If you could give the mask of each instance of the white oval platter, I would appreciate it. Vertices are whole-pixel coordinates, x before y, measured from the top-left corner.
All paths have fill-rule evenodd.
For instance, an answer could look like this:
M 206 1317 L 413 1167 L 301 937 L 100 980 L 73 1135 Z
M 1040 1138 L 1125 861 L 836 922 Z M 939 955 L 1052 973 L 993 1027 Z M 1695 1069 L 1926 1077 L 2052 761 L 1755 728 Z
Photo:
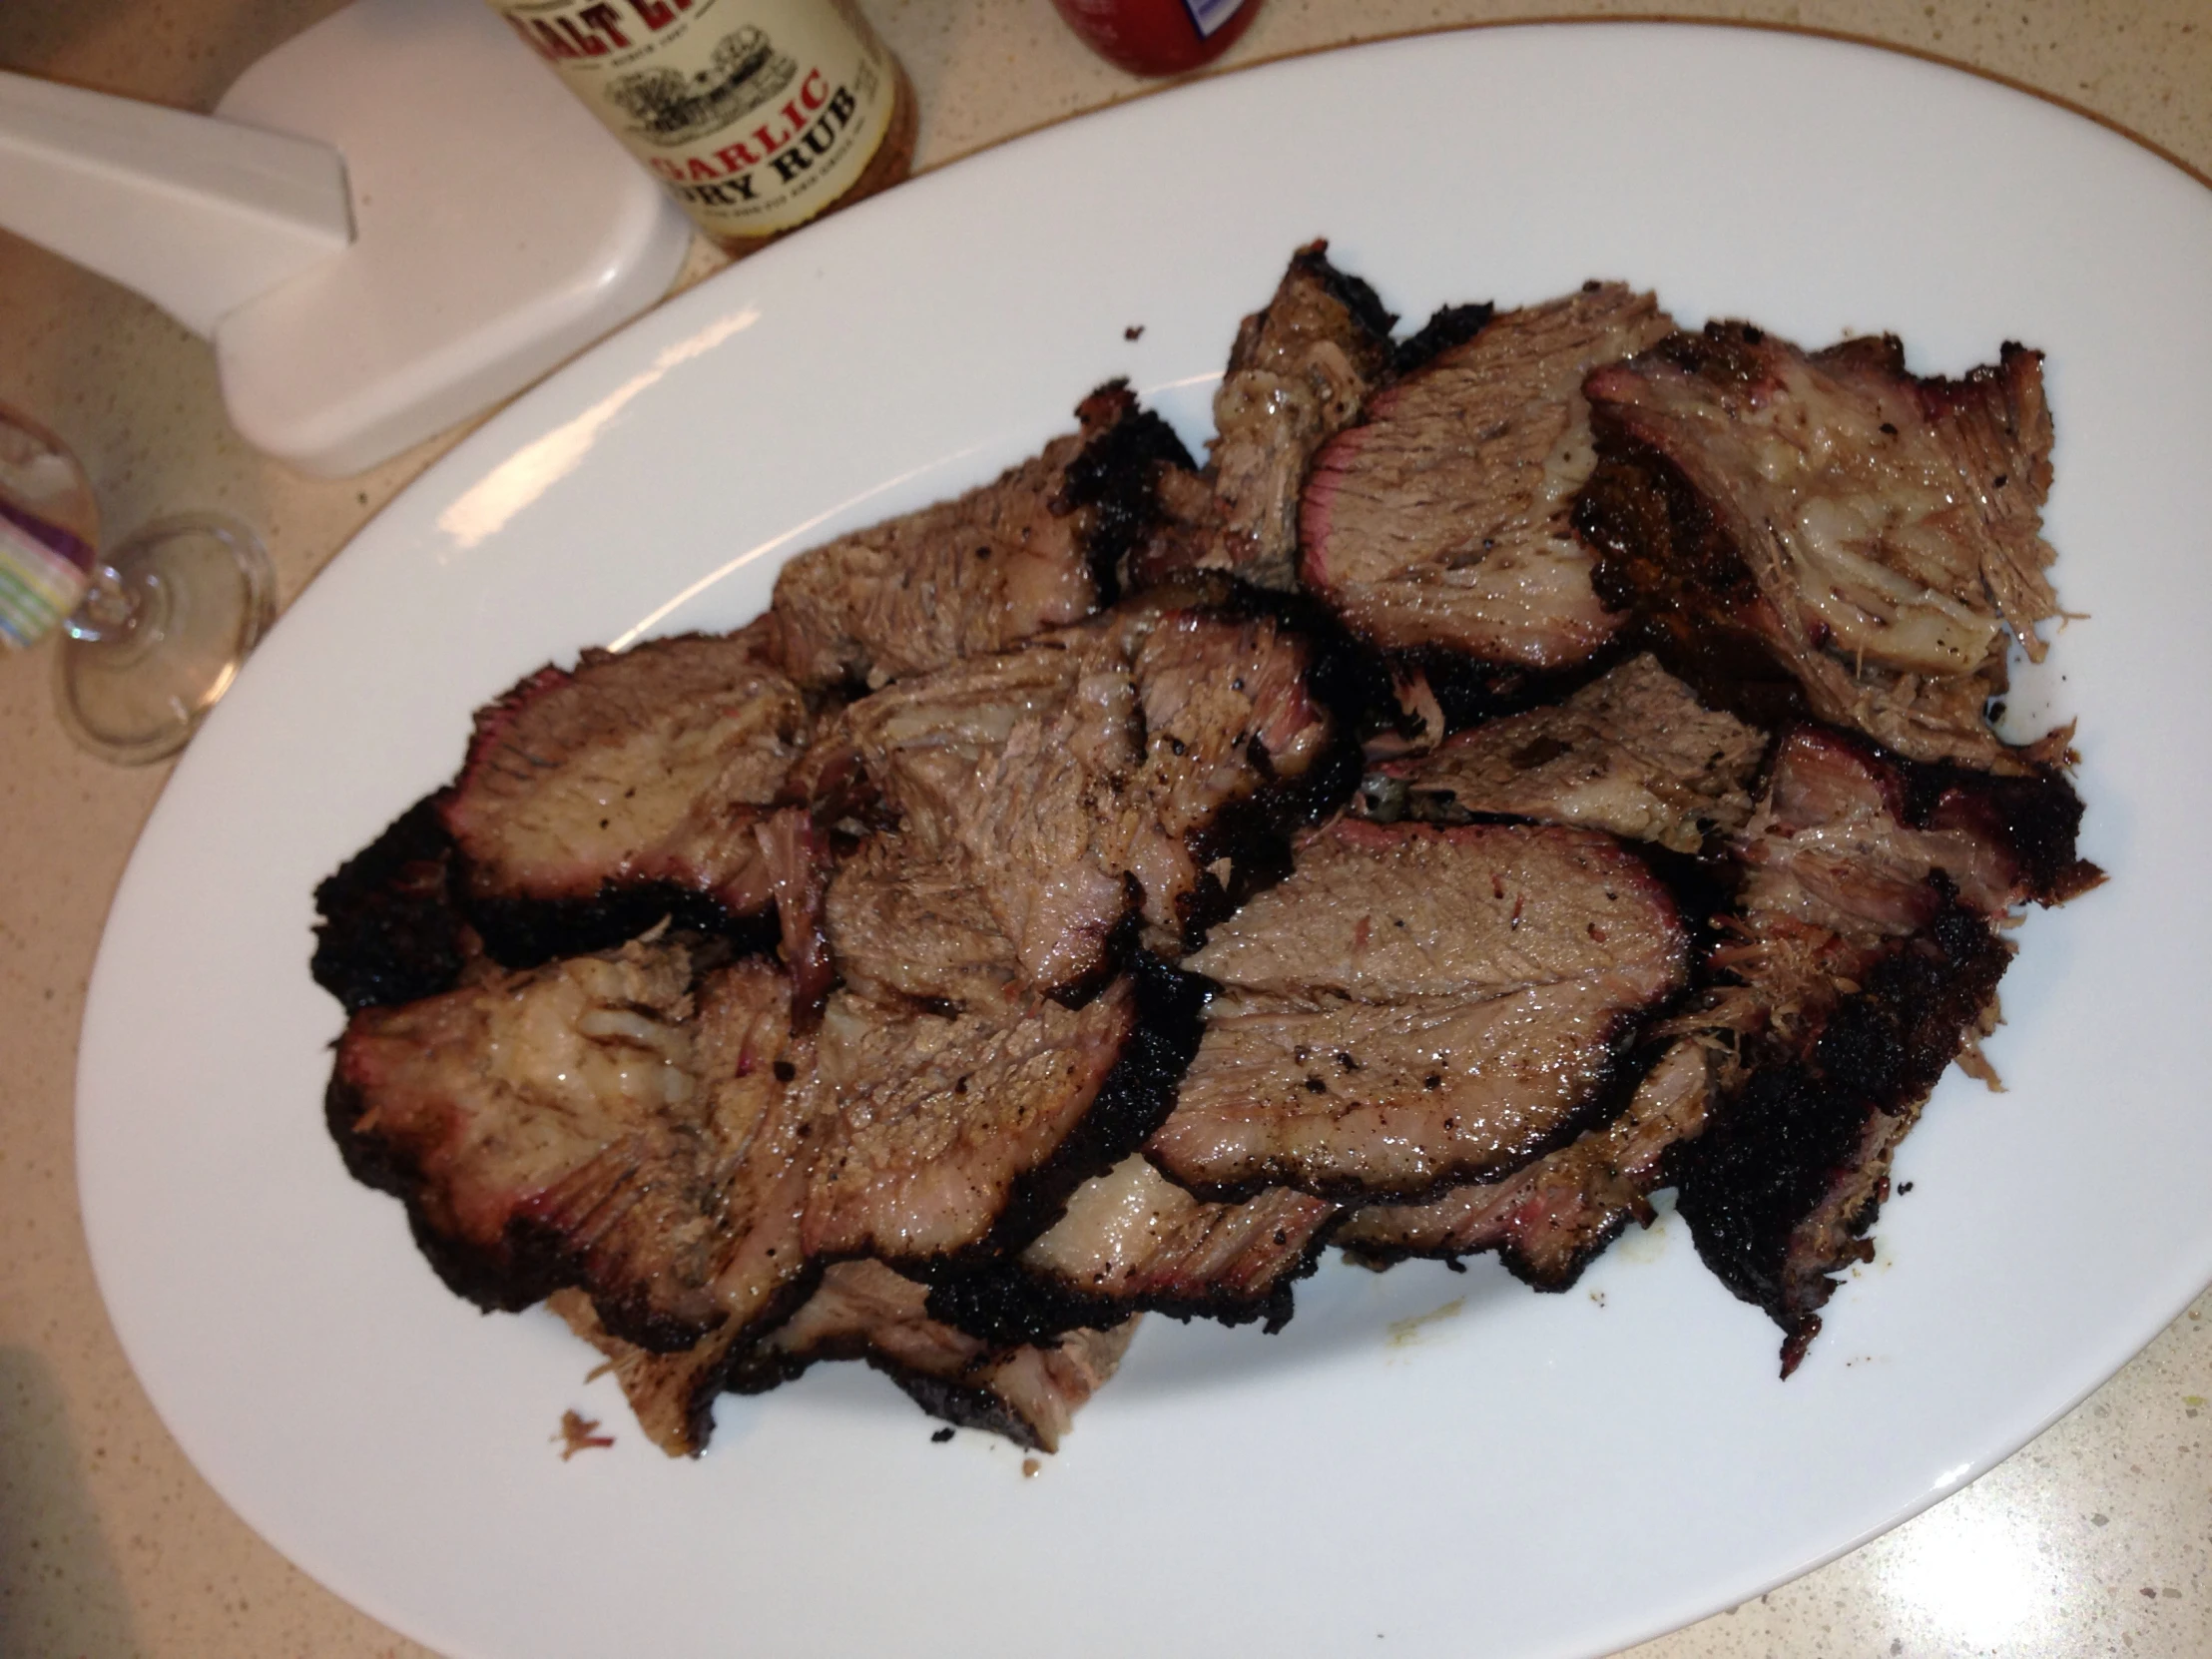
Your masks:
M 1554 26 L 1430 36 L 1292 61 L 1174 91 L 1008 144 L 829 221 L 665 305 L 504 410 L 375 519 L 286 616 L 177 769 L 120 888 L 93 980 L 78 1074 L 82 1203 L 99 1280 L 124 1345 L 168 1426 L 225 1497 L 281 1551 L 372 1615 L 457 1659 L 716 1654 L 1593 1655 L 1733 1603 L 1871 1537 L 2001 1459 L 2121 1365 L 2212 1278 L 2211 1135 L 2199 1025 L 2212 989 L 2202 852 L 2212 752 L 2204 642 L 2212 630 L 2212 193 L 2128 140 L 2028 96 L 1921 61 L 1821 39 L 1690 26 Z M 457 765 L 471 710 L 541 662 L 646 633 L 737 624 L 762 608 L 781 558 L 832 532 L 966 487 L 1037 446 L 1096 381 L 1122 373 L 1201 441 L 1212 376 L 1294 246 L 1318 235 L 1410 320 L 1448 299 L 1535 300 L 1599 276 L 1653 286 L 1682 319 L 1743 314 L 1812 345 L 1849 331 L 1896 330 L 1922 370 L 1959 371 L 2013 337 L 2044 348 L 2060 440 L 2048 524 L 2069 609 L 2039 707 L 2079 718 L 2087 852 L 2114 872 L 2106 888 L 2025 924 L 1991 1055 L 2008 1094 L 1949 1077 L 1905 1151 L 1877 1262 L 1845 1287 L 1800 1375 L 1777 1381 L 1777 1332 L 1703 1272 L 1679 1223 L 1625 1241 L 1566 1297 L 1531 1296 L 1494 1267 L 1323 1271 L 1283 1336 L 1154 1322 L 1042 1473 L 974 1432 L 946 1444 L 883 1379 L 840 1366 L 763 1399 L 725 1399 L 707 1456 L 670 1462 L 630 1427 L 616 1388 L 548 1315 L 483 1318 L 442 1291 L 410 1247 L 398 1205 L 347 1180 L 320 1122 L 335 1007 L 307 978 L 313 883 Z M 605 1419 L 619 1443 L 563 1462 L 551 1440 L 567 1407 Z

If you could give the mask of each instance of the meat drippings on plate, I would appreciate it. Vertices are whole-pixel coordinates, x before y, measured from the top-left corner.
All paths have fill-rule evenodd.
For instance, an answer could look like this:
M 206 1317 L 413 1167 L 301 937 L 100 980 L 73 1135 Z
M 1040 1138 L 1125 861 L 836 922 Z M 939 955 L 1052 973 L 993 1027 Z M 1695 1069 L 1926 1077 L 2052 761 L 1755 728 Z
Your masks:
M 724 1392 L 770 1388 L 829 1359 L 873 1364 L 933 1413 L 1049 1451 L 1118 1363 L 1143 1312 L 1279 1329 L 1331 1243 L 1367 1266 L 1490 1253 L 1533 1288 L 1563 1290 L 1670 1185 L 1706 1265 L 1784 1330 L 1784 1375 L 1804 1360 L 1839 1272 L 1866 1258 L 1898 1146 L 1952 1062 L 1978 1074 L 2019 907 L 2067 901 L 2102 878 L 2078 853 L 2069 728 L 2017 746 L 1994 732 L 1987 703 L 2058 610 L 2040 526 L 2052 435 L 2037 353 L 2015 346 L 1958 379 L 1916 378 L 1886 337 L 1809 353 L 1742 322 L 1678 331 L 1654 297 L 1611 282 L 1516 306 L 1444 305 L 1412 335 L 1316 242 L 1235 332 L 1206 467 L 1118 381 L 1079 405 L 1079 428 L 982 488 L 802 552 L 781 574 L 770 613 L 725 636 L 683 635 L 540 670 L 480 713 L 459 773 L 320 884 L 313 974 L 345 1007 L 325 1117 L 352 1174 L 398 1197 L 431 1270 L 487 1310 L 548 1303 L 606 1361 L 653 1444 L 696 1456 Z

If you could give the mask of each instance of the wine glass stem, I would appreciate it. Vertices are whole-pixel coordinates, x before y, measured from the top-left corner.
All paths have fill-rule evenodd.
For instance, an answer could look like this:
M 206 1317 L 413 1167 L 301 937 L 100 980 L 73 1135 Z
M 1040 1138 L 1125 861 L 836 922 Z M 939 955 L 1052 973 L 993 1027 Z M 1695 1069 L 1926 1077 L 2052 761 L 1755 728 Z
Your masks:
M 140 598 L 112 567 L 102 562 L 94 567 L 88 589 L 74 612 L 62 623 L 66 633 L 75 640 L 99 644 L 115 643 L 130 638 L 139 628 L 145 611 Z

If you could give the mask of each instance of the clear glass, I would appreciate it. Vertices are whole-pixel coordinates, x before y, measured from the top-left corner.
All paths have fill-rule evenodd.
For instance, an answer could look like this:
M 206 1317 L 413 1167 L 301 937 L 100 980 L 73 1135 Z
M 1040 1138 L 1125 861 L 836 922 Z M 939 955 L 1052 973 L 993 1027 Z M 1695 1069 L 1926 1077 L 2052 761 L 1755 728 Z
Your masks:
M 0 404 L 0 644 L 25 649 L 56 633 L 58 701 L 64 725 L 84 748 L 118 764 L 144 764 L 180 750 L 227 688 L 274 618 L 275 580 L 264 545 L 248 526 L 224 515 L 199 513 L 161 519 L 99 556 L 99 511 L 84 470 L 63 444 L 40 424 Z

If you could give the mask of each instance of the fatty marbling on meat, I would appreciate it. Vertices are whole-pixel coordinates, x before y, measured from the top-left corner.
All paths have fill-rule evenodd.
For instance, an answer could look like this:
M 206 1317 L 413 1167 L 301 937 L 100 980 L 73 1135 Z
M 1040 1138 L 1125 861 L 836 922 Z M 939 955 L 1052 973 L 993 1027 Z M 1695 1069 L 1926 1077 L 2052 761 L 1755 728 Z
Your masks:
M 1109 1330 L 1071 1329 L 1030 1345 L 984 1342 L 929 1317 L 926 1287 L 870 1260 L 833 1264 L 812 1282 L 812 1291 L 785 1322 L 759 1341 L 742 1347 L 716 1336 L 681 1354 L 652 1354 L 609 1334 L 586 1300 L 571 1292 L 556 1293 L 554 1308 L 576 1333 L 602 1353 L 647 1435 L 668 1455 L 698 1456 L 712 1437 L 714 1400 L 723 1392 L 759 1393 L 796 1379 L 819 1362 L 859 1360 L 884 1373 L 930 1414 L 1048 1452 L 1056 1449 L 1075 1412 L 1113 1374 L 1134 1332 L 1133 1320 Z
M 888 1376 L 930 1414 L 959 1425 L 984 1429 L 1040 1451 L 1053 1452 L 1077 1410 L 1115 1372 L 1135 1330 L 1131 1321 L 1109 1330 L 1077 1329 L 1036 1344 L 1001 1345 L 979 1340 L 929 1317 L 927 1287 L 871 1260 L 836 1264 L 828 1270 L 818 1291 L 788 1322 L 747 1355 L 731 1377 L 734 1389 L 750 1393 L 777 1386 L 823 1361 L 861 1360 Z
M 1142 1156 L 1133 1156 L 1075 1189 L 1061 1219 L 1016 1257 L 975 1273 L 943 1277 L 932 1290 L 929 1307 L 936 1317 L 979 1336 L 1001 1341 L 1038 1341 L 1064 1330 L 1114 1323 L 1141 1311 L 1235 1325 L 1261 1319 L 1272 1333 L 1291 1319 L 1293 1282 L 1312 1272 L 1341 1212 L 1338 1205 L 1289 1188 L 1271 1188 L 1242 1203 L 1209 1203 L 1165 1179 Z
M 817 1137 L 789 1083 L 808 1058 L 792 1031 L 787 976 L 757 960 L 701 973 L 691 945 L 650 939 L 521 972 L 487 970 L 471 984 L 400 1007 L 357 1012 L 340 1039 L 327 1101 L 327 1123 L 354 1177 L 401 1198 L 423 1254 L 451 1289 L 488 1309 L 520 1309 L 565 1286 L 586 1292 L 609 1330 L 649 1350 L 679 1350 L 720 1329 L 740 1330 L 769 1316 L 805 1264 L 800 1235 Z

